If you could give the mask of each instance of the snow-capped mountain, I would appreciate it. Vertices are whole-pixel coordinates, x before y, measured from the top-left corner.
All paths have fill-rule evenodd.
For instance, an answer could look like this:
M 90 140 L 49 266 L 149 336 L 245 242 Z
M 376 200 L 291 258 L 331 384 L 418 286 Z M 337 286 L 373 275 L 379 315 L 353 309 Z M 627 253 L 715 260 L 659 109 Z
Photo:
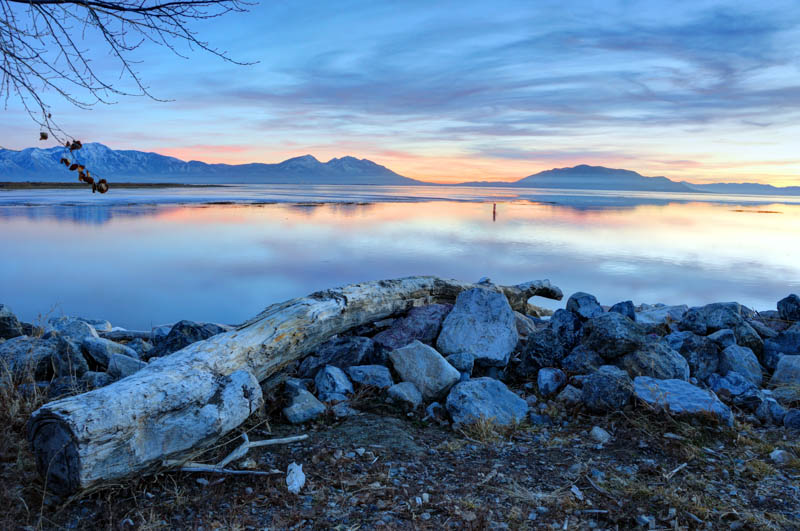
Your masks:
M 93 175 L 120 182 L 169 182 L 215 184 L 357 184 L 410 185 L 423 183 L 402 176 L 369 160 L 350 157 L 335 158 L 323 163 L 310 155 L 292 158 L 277 164 L 254 163 L 238 165 L 212 164 L 196 161 L 183 161 L 179 159 L 154 153 L 131 150 L 114 150 L 98 143 L 89 143 L 70 155 L 63 147 L 45 148 L 29 148 L 19 151 L 0 149 L 0 181 L 31 181 L 52 182 L 69 180 L 72 176 L 59 161 L 63 155 L 86 166 Z

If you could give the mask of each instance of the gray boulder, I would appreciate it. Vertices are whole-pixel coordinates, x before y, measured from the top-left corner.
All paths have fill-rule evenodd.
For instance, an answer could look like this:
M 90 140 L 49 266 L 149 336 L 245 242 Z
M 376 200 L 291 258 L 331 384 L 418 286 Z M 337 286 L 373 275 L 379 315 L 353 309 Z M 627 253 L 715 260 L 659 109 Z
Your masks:
M 104 368 L 109 366 L 111 356 L 114 354 L 121 354 L 134 359 L 139 359 L 139 354 L 132 349 L 124 345 L 106 339 L 91 337 L 85 337 L 81 344 L 81 348 L 85 354 L 89 356 L 96 364 Z
M 663 305 L 656 305 L 652 306 L 646 305 L 642 305 L 644 306 L 640 311 L 636 312 L 636 322 L 648 326 L 654 326 L 663 324 L 669 322 L 675 322 L 680 321 L 688 310 L 688 306 L 684 305 L 675 305 L 671 306 Z
M 528 411 L 528 403 L 512 392 L 500 381 L 486 377 L 474 379 L 455 385 L 448 395 L 446 402 L 446 408 L 454 422 L 458 424 L 467 424 L 475 422 L 481 419 L 491 420 L 500 425 L 507 425 L 523 421 Z
M 441 330 L 444 320 L 453 308 L 451 304 L 432 304 L 424 306 L 412 308 L 405 317 L 395 320 L 391 327 L 386 330 L 380 332 L 373 337 L 374 341 L 385 348 L 392 349 L 400 348 L 416 340 L 431 345 L 435 342 Z
M 720 355 L 719 370 L 722 375 L 727 375 L 729 372 L 734 371 L 739 373 L 755 385 L 760 386 L 763 378 L 762 371 L 757 358 L 751 349 L 742 346 L 732 345 L 723 350 Z
M 641 325 L 618 313 L 606 313 L 598 317 L 591 319 L 584 324 L 584 345 L 593 350 L 606 360 L 616 359 L 636 350 L 645 344 L 646 340 L 645 330 Z
M 460 293 L 452 310 L 445 319 L 437 341 L 437 349 L 444 354 L 464 352 L 470 353 L 479 365 L 488 366 L 505 367 L 512 352 L 518 343 L 519 337 L 515 324 L 516 318 L 504 294 L 489 288 L 478 287 Z
M 747 321 L 747 322 L 759 335 L 764 340 L 773 338 L 777 336 L 778 332 L 769 327 L 768 325 L 761 321 L 756 319 L 752 319 Z
M 716 393 L 722 397 L 730 401 L 734 398 L 758 391 L 758 387 L 754 385 L 751 381 L 735 371 L 730 371 L 723 377 L 718 374 L 712 375 L 708 380 L 709 387 Z
M 12 378 L 16 381 L 24 380 L 31 372 L 35 379 L 40 381 L 49 380 L 54 376 L 81 376 L 90 369 L 85 359 L 79 350 L 70 342 L 56 333 L 51 333 L 42 338 L 35 338 L 27 336 L 18 336 L 0 343 L 0 366 L 9 371 Z
M 382 365 L 363 365 L 361 366 L 352 366 L 347 369 L 347 374 L 353 382 L 363 385 L 367 385 L 380 388 L 386 388 L 391 387 L 394 383 L 389 369 Z
M 79 346 L 85 337 L 99 338 L 99 336 L 93 326 L 78 318 L 64 317 L 50 319 L 49 321 L 54 330 L 58 332 L 64 338 L 72 341 Z
M 775 369 L 780 358 L 785 355 L 800 355 L 800 323 L 795 325 L 780 333 L 775 338 L 767 339 L 764 343 L 764 351 L 762 357 L 765 366 L 770 369 Z
M 230 327 L 226 327 L 213 323 L 199 323 L 186 320 L 182 320 L 172 326 L 168 334 L 161 340 L 157 340 L 154 357 L 160 357 L 180 350 L 193 343 L 208 339 L 216 335 L 230 330 Z
M 764 341 L 758 333 L 748 322 L 743 322 L 734 329 L 734 336 L 735 334 L 737 344 L 751 349 L 759 357 L 763 355 Z
M 563 387 L 566 382 L 566 375 L 561 370 L 553 368 L 542 368 L 537 375 L 537 386 L 540 394 L 544 397 L 549 397 L 555 394 Z
M 561 362 L 561 367 L 566 371 L 575 374 L 585 374 L 593 372 L 603 365 L 604 361 L 601 356 L 591 349 L 584 345 L 578 345 Z
M 800 355 L 788 355 L 780 358 L 770 381 L 770 384 L 774 389 L 775 396 L 785 401 L 800 401 Z
M 609 312 L 613 312 L 621 314 L 629 318 L 634 321 L 636 321 L 636 316 L 635 309 L 634 305 L 632 301 L 628 300 L 628 301 L 619 302 L 613 305 L 609 310 Z
M 795 432 L 800 433 L 800 409 L 791 409 L 786 412 L 783 420 L 783 424 L 786 429 Z
M 566 305 L 566 309 L 574 314 L 582 320 L 588 320 L 602 315 L 604 311 L 602 307 L 593 295 L 583 292 L 577 292 L 570 296 Z
M 515 311 L 514 313 L 515 317 L 515 322 L 518 333 L 521 337 L 526 337 L 536 331 L 536 325 L 534 321 L 529 317 L 519 312 Z
M 668 335 L 664 339 L 670 347 L 686 359 L 689 366 L 690 374 L 699 380 L 704 381 L 714 373 L 718 371 L 720 346 L 709 337 L 700 336 L 688 331 L 683 332 L 674 332 Z M 732 340 L 733 336 L 732 331 L 728 331 Z
M 787 410 L 782 406 L 773 398 L 766 398 L 757 408 L 755 412 L 756 416 L 763 424 L 781 426 L 783 422 Z
M 579 342 L 581 338 L 582 320 L 572 312 L 560 309 L 558 309 L 553 314 L 548 322 L 548 326 L 553 332 L 558 341 L 563 347 L 566 352 L 571 351 Z
M 791 294 L 777 303 L 777 306 L 780 318 L 784 320 L 795 321 L 800 321 L 800 297 L 796 294 Z
M 454 384 L 460 380 L 460 372 L 448 363 L 442 355 L 431 347 L 416 340 L 407 346 L 391 351 L 389 357 L 395 370 L 402 381 L 414 383 L 426 400 L 433 400 L 445 394 Z
M 127 347 L 135 351 L 138 355 L 139 359 L 146 360 L 150 359 L 154 349 L 153 345 L 149 342 L 141 338 L 135 338 L 126 344 Z
M 457 354 L 452 354 L 446 357 L 446 360 L 461 373 L 465 373 L 471 376 L 474 366 L 474 359 L 472 355 L 468 353 L 455 353 Z
M 549 326 L 529 335 L 521 356 L 518 372 L 523 377 L 530 377 L 534 375 L 538 369 L 545 367 L 551 367 L 560 365 L 562 360 L 570 350 L 567 347 L 561 339 Z
M 721 329 L 707 336 L 707 338 L 715 343 L 722 349 L 723 349 L 736 344 L 736 337 L 732 329 Z M 681 332 L 687 334 L 693 334 L 692 332 Z M 696 337 L 704 337 L 702 336 L 697 336 L 694 334 Z
M 106 372 L 87 371 L 81 378 L 81 384 L 90 390 L 103 387 L 113 382 L 113 379 Z
M 699 307 L 694 307 L 689 309 L 678 324 L 679 330 L 688 330 L 700 335 L 707 335 L 719 330 L 727 328 L 735 330 L 737 326 L 744 322 L 745 317 L 753 317 L 753 312 L 746 308 L 735 302 L 730 302 L 726 303 L 714 303 Z
M 717 398 L 713 393 L 699 388 L 685 381 L 676 379 L 657 379 L 645 376 L 641 376 L 634 379 L 634 391 L 636 398 L 659 410 L 664 410 L 675 416 L 712 417 L 729 426 L 733 426 L 733 416 L 730 409 Z
M 289 406 L 285 407 L 282 412 L 289 422 L 293 424 L 300 424 L 314 419 L 325 413 L 327 407 L 318 400 L 310 392 L 300 388 L 291 398 Z
M 604 365 L 595 372 L 589 375 L 584 379 L 582 391 L 582 401 L 589 409 L 599 412 L 617 411 L 623 408 L 630 400 L 633 394 L 633 385 L 632 381 L 626 372 L 614 366 Z
M 321 368 L 329 365 L 343 369 L 352 366 L 371 364 L 382 364 L 385 360 L 383 348 L 370 338 L 355 336 L 345 336 L 343 337 L 334 337 L 317 347 L 315 354 L 304 359 L 297 371 L 299 376 L 306 378 L 313 378 Z
M 22 325 L 16 316 L 16 315 L 11 312 L 10 308 L 0 303 L 0 339 L 9 339 L 23 335 L 23 330 Z
M 329 365 L 318 371 L 314 379 L 316 388 L 319 395 L 329 395 L 334 394 L 345 395 L 354 393 L 353 386 L 345 373 L 337 367 Z
M 689 364 L 685 358 L 662 341 L 650 341 L 633 352 L 622 357 L 619 361 L 619 366 L 627 371 L 631 377 L 646 376 L 662 379 L 673 379 L 688 380 L 690 375 Z
M 571 407 L 580 404 L 582 401 L 582 391 L 579 389 L 571 385 L 566 385 L 556 397 L 556 401 L 563 403 L 567 406 Z
M 112 331 L 112 326 L 110 322 L 106 320 L 98 319 L 91 319 L 87 318 L 77 317 L 76 319 L 84 322 L 88 324 L 93 327 L 96 331 L 101 332 L 108 332 Z
M 107 371 L 108 375 L 115 379 L 120 379 L 125 378 L 137 372 L 146 366 L 147 363 L 125 355 L 117 353 L 113 353 L 110 358 Z
M 390 402 L 406 406 L 410 409 L 415 409 L 421 405 L 423 400 L 422 395 L 416 386 L 410 382 L 401 382 L 390 387 L 387 391 L 387 397 Z

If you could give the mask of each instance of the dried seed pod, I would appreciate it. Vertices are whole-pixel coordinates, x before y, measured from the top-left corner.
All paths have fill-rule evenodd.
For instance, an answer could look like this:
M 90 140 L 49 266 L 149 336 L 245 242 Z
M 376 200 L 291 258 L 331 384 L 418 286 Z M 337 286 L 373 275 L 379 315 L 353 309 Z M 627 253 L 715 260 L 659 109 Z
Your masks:
M 79 167 L 79 165 L 75 163 L 73 163 L 73 164 L 69 166 L 69 170 L 72 171 L 74 171 L 78 169 Z
M 69 159 L 62 157 L 59 162 L 62 164 L 66 165 L 64 166 L 68 166 L 72 163 L 71 162 Z
M 106 180 L 104 179 L 100 179 L 97 184 L 97 191 L 103 194 L 107 192 L 109 188 L 109 186 Z
M 49 137 L 48 133 L 46 132 L 40 132 L 40 141 L 43 141 L 48 139 Z

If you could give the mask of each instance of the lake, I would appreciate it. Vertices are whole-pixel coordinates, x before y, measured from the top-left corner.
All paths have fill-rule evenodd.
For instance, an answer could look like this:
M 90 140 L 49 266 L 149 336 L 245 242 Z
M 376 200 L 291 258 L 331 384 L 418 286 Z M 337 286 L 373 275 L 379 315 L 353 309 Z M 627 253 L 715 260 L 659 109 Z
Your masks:
M 0 300 L 27 322 L 62 314 L 108 319 L 115 325 L 138 329 L 182 319 L 237 323 L 255 315 L 267 305 L 329 287 L 358 281 L 427 274 L 467 280 L 488 276 L 497 283 L 512 284 L 546 277 L 566 292 L 588 291 L 606 305 L 629 299 L 637 303 L 697 304 L 735 300 L 760 310 L 774 309 L 777 300 L 800 289 L 800 198 L 456 187 L 231 186 L 220 188 L 145 190 L 113 190 L 104 196 L 73 190 L 0 191 Z M 549 308 L 563 307 L 564 302 L 532 300 Z

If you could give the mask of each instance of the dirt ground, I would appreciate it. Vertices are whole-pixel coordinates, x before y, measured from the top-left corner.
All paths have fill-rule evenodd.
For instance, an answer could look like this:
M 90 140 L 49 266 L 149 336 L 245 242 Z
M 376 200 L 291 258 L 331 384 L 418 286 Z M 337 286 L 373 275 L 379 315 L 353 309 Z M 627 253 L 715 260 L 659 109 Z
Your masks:
M 423 412 L 408 413 L 388 407 L 377 394 L 364 393 L 353 403 L 363 414 L 338 420 L 331 416 L 305 426 L 290 426 L 281 422 L 279 403 L 204 455 L 206 462 L 215 462 L 241 443 L 240 433 L 246 429 L 251 441 L 307 433 L 306 441 L 256 449 L 233 467 L 275 472 L 269 476 L 166 472 L 65 500 L 44 493 L 21 435 L 25 411 L 6 421 L 10 425 L 0 444 L 2 529 L 522 529 L 800 529 L 800 442 L 782 428 L 762 429 L 740 420 L 733 429 L 690 423 L 634 407 L 603 418 L 550 402 L 533 406 L 554 419 L 553 425 L 499 428 L 487 422 L 459 431 L 435 419 L 423 420 Z M 298 496 L 287 492 L 285 473 L 290 462 L 302 463 L 307 482 Z M 596 425 L 611 433 L 610 441 L 601 446 L 588 433 Z M 774 464 L 768 455 L 776 448 L 787 450 L 793 458 L 785 464 Z

